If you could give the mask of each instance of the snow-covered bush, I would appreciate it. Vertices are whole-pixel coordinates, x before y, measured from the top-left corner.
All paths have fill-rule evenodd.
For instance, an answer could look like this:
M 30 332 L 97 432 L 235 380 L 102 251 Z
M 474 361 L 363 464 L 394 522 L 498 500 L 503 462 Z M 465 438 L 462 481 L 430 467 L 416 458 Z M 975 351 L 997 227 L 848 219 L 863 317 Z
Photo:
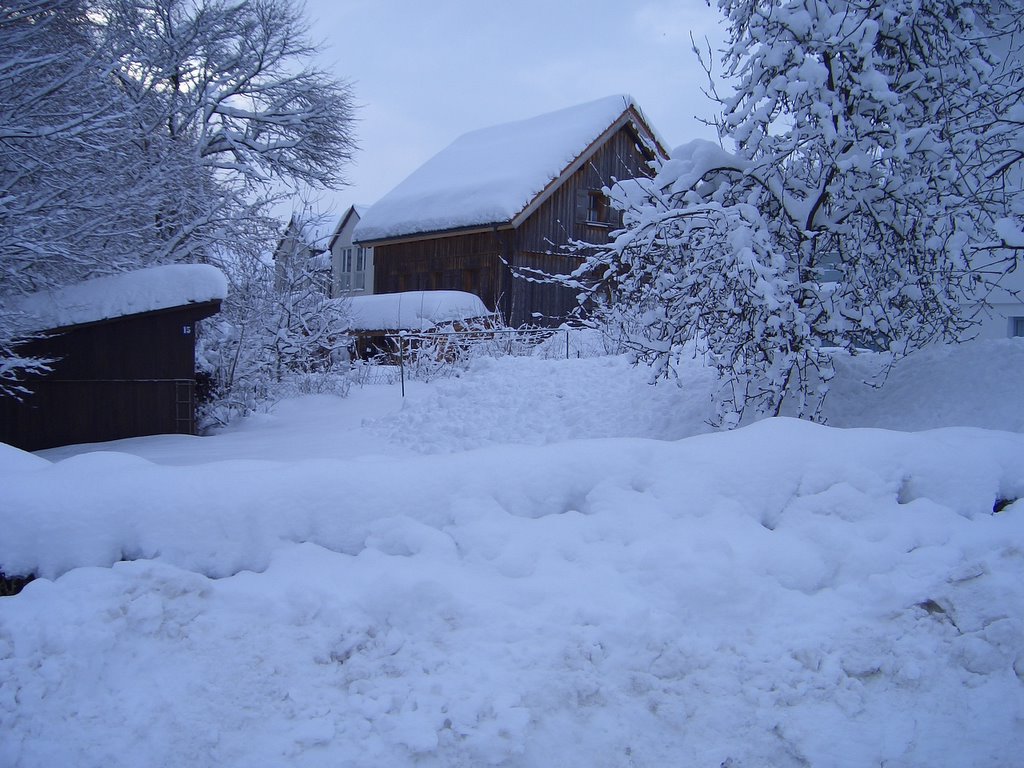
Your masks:
M 616 353 L 615 345 L 610 336 L 598 329 L 579 327 L 540 328 L 526 327 L 515 329 L 494 326 L 491 321 L 480 323 L 464 322 L 439 327 L 428 332 L 405 334 L 402 357 L 406 375 L 414 379 L 427 381 L 438 378 L 457 375 L 467 370 L 475 361 L 486 358 L 519 357 L 535 357 L 543 359 L 560 359 L 599 356 Z M 388 355 L 389 361 L 393 361 L 395 355 Z
M 729 150 L 701 140 L 681 148 L 648 179 L 623 182 L 610 192 L 624 214 L 624 227 L 612 244 L 587 259 L 574 278 L 598 275 L 584 294 L 612 293 L 616 300 L 611 311 L 638 357 L 652 362 L 656 375 L 671 376 L 680 355 L 704 354 L 723 378 L 716 421 L 734 426 L 747 408 L 760 414 L 778 414 L 784 400 L 794 401 L 799 416 L 817 418 L 832 375 L 831 349 L 879 348 L 900 355 L 937 340 L 957 340 L 971 324 L 962 307 L 980 300 L 1020 259 L 1024 210 L 1019 123 L 1023 114 L 1022 17 L 1016 5 L 996 0 L 891 0 L 856 4 L 845 0 L 718 0 L 731 28 L 723 63 L 737 88 L 720 100 L 719 135 Z
M 348 334 L 349 316 L 346 299 L 329 299 L 302 269 L 276 271 L 260 259 L 252 259 L 244 268 L 237 262 L 232 276 L 233 286 L 220 314 L 203 323 L 197 347 L 197 365 L 205 390 L 200 407 L 200 425 L 205 428 L 225 424 L 233 418 L 266 407 L 283 398 L 300 394 L 322 393 L 347 394 L 351 379 L 348 350 L 351 340 Z

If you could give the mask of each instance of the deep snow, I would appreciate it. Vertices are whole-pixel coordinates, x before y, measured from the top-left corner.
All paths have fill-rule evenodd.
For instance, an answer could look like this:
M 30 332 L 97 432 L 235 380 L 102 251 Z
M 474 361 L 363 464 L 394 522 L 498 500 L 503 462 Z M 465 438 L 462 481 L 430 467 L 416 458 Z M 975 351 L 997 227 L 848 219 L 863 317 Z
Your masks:
M 0 449 L 0 568 L 43 575 L 0 607 L 0 765 L 335 766 L 1016 766 L 1024 749 L 1024 501 L 1024 461 L 1024 409 L 1019 398 L 1024 342 L 1012 340 L 923 352 L 894 369 L 881 391 L 858 383 L 879 370 L 874 356 L 840 361 L 825 428 L 783 417 L 712 435 L 704 422 L 712 378 L 695 364 L 681 386 L 647 386 L 644 372 L 617 358 L 481 360 L 461 377 L 410 386 L 404 402 L 394 386 L 368 385 L 345 400 L 320 396 L 290 401 L 208 438 L 160 437 L 29 454 Z

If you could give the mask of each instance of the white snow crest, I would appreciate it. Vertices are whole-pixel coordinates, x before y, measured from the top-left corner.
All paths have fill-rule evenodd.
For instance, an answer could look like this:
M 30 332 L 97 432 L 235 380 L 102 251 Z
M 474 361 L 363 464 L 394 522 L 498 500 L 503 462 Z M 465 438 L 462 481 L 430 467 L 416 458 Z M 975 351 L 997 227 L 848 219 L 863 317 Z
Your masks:
M 11 304 L 27 315 L 32 329 L 43 330 L 75 325 L 164 309 L 186 304 L 225 299 L 228 288 L 227 279 L 221 271 L 212 265 L 198 264 L 174 264 L 154 267 L 93 279 L 54 290 L 49 290 L 16 299 Z
M 659 172 L 658 180 L 668 188 L 685 189 L 691 187 L 710 172 L 716 169 L 737 169 L 742 170 L 750 164 L 736 155 L 725 150 L 715 143 L 705 140 L 697 139 L 680 146 L 673 151 L 670 159 L 664 163 Z
M 426 330 L 447 322 L 488 317 L 492 315 L 480 298 L 474 294 L 462 291 L 439 290 L 435 291 L 414 291 L 353 297 L 345 299 L 351 318 L 351 327 L 355 330 Z

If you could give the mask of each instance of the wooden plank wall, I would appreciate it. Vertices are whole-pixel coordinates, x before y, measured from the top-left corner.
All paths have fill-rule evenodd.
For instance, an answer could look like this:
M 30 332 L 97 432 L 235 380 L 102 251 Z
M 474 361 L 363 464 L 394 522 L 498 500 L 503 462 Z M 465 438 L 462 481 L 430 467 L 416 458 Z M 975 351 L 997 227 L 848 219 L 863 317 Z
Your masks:
M 485 233 L 461 234 L 377 246 L 374 250 L 375 274 L 374 293 L 390 293 L 411 290 L 465 290 L 477 294 L 491 310 L 499 310 L 510 325 L 557 325 L 577 307 L 576 291 L 558 286 L 514 278 L 508 264 L 521 268 L 531 268 L 552 274 L 566 274 L 579 265 L 580 258 L 569 253 L 565 247 L 572 239 L 602 244 L 607 242 L 613 226 L 593 225 L 580 216 L 578 192 L 602 189 L 615 181 L 647 174 L 649 156 L 641 147 L 633 130 L 627 126 L 617 132 L 516 230 L 500 229 Z
M 28 451 L 68 444 L 101 441 L 144 435 L 170 433 L 195 434 L 195 323 L 217 311 L 220 302 L 210 302 L 70 328 L 62 333 L 31 342 L 23 348 L 28 354 L 58 359 L 49 375 L 26 382 L 34 393 L 20 402 L 10 397 L 0 397 L 0 440 Z
M 615 181 L 649 174 L 648 161 L 631 129 L 623 127 L 536 210 L 520 228 L 518 245 L 521 251 L 536 253 L 564 253 L 564 247 L 571 239 L 605 244 L 612 227 L 591 226 L 578 216 L 577 191 L 599 190 Z
M 484 232 L 378 246 L 374 250 L 374 293 L 389 293 L 414 290 L 464 290 L 477 294 L 491 310 L 495 310 L 502 288 L 502 265 L 498 256 L 502 249 L 501 240 L 496 232 Z
M 568 251 L 567 246 L 572 240 L 604 245 L 617 224 L 605 226 L 588 223 L 580 210 L 579 192 L 597 191 L 620 180 L 649 174 L 649 156 L 640 146 L 631 128 L 623 127 L 537 209 L 517 231 L 516 248 L 512 263 L 514 267 L 536 269 L 549 274 L 569 274 L 582 262 L 582 256 Z M 509 316 L 513 325 L 527 323 L 547 326 L 556 325 L 578 308 L 575 290 L 551 284 L 544 284 L 518 279 L 512 292 L 514 308 Z
M 70 444 L 98 442 L 154 434 L 195 434 L 195 379 L 165 380 L 82 380 L 42 379 L 31 383 L 33 394 L 16 406 L 8 397 L 0 401 L 0 440 L 29 451 Z

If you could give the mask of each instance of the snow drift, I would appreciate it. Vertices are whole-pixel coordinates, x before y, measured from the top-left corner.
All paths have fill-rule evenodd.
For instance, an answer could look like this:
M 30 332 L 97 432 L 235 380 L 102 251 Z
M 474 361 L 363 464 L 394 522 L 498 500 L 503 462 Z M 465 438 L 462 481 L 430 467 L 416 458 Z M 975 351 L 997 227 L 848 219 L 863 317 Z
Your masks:
M 565 432 L 588 432 L 606 413 L 605 387 L 641 374 L 611 360 L 492 362 L 443 387 L 413 388 L 409 405 L 327 438 L 357 443 L 345 458 L 303 458 L 284 443 L 315 442 L 332 424 L 324 398 L 305 401 L 310 419 L 290 435 L 272 418 L 239 433 L 288 459 L 229 458 L 186 466 L 113 451 L 84 452 L 54 463 L 13 450 L 0 452 L 0 568 L 43 576 L 0 607 L 0 765 L 423 766 L 1013 766 L 1024 746 L 1024 434 L 969 426 L 902 432 L 873 428 L 834 429 L 780 417 L 737 430 L 669 441 L 635 437 L 565 438 Z M 1018 408 L 955 376 L 917 380 L 920 397 L 944 385 L 989 420 L 1008 419 Z M 522 400 L 497 397 L 488 388 L 501 378 L 530 394 L 547 421 L 566 415 L 532 445 L 519 425 Z M 459 400 L 489 404 L 488 418 L 514 439 L 472 440 L 462 429 L 484 429 L 453 406 Z M 839 389 L 835 412 L 868 420 L 884 410 Z M 598 414 L 588 422 L 549 381 L 573 382 Z M 279 418 L 299 422 L 304 407 L 296 402 Z M 191 443 L 234 445 L 230 433 Z M 145 454 L 153 440 L 118 444 Z

